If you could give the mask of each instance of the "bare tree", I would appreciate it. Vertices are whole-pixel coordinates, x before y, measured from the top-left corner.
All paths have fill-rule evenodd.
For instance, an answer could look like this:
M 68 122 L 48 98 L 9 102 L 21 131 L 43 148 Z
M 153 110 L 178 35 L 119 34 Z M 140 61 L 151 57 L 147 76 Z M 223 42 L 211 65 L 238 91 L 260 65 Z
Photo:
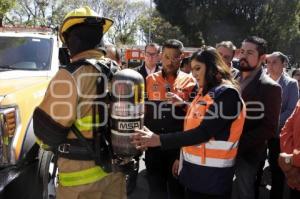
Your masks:
M 104 0 L 100 1 L 94 0 L 88 0 L 89 5 L 95 10 L 103 16 L 110 18 L 114 20 L 114 24 L 110 31 L 107 34 L 107 38 L 110 43 L 117 44 L 131 44 L 135 43 L 136 34 L 137 30 L 137 20 L 144 10 L 146 6 L 144 2 L 133 2 L 126 0 Z
M 3 24 L 3 20 L 6 14 L 10 9 L 14 7 L 15 3 L 15 0 L 0 0 L 0 28 Z
M 101 15 L 110 18 L 114 20 L 114 24 L 106 36 L 109 42 L 115 44 L 131 44 L 135 43 L 137 28 L 137 21 L 139 17 L 145 10 L 146 7 L 144 2 L 134 2 L 126 0 L 83 0 L 79 1 L 75 0 L 16 0 L 18 6 L 10 13 L 12 21 L 14 21 L 18 24 L 37 26 L 49 26 L 53 27 L 61 24 L 63 20 L 64 15 L 71 10 L 77 8 L 88 5 L 94 10 Z
M 68 5 L 73 5 L 77 1 L 73 0 L 74 1 L 69 0 L 65 1 L 61 0 L 17 0 L 17 4 L 18 6 L 10 13 L 14 21 L 16 21 L 16 24 L 18 24 L 36 26 L 55 26 L 59 24 L 61 22 L 62 18 L 66 12 L 70 9 Z M 68 2 L 70 1 L 70 3 L 66 3 Z

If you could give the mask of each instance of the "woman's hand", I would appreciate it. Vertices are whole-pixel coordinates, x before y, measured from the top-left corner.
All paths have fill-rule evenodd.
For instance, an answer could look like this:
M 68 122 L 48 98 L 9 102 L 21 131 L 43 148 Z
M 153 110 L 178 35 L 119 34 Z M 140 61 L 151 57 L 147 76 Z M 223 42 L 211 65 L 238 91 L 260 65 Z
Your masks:
M 160 140 L 160 139 L 159 135 L 156 134 L 151 131 L 146 127 L 145 128 L 145 125 L 143 129 L 135 129 L 135 133 L 131 136 L 132 142 L 130 143 L 135 144 L 136 148 L 136 149 L 141 150 L 145 150 L 149 147 L 156 147 L 161 145 Z
M 300 168 L 292 165 L 292 162 L 288 163 L 286 163 L 285 159 L 286 158 L 282 156 L 292 156 L 292 154 L 288 154 L 282 153 L 279 155 L 278 162 L 280 168 L 281 168 L 285 175 L 287 180 L 290 184 L 299 186 L 300 184 Z
M 172 167 L 172 173 L 175 178 L 179 177 L 178 176 L 179 164 L 179 160 L 175 160 Z

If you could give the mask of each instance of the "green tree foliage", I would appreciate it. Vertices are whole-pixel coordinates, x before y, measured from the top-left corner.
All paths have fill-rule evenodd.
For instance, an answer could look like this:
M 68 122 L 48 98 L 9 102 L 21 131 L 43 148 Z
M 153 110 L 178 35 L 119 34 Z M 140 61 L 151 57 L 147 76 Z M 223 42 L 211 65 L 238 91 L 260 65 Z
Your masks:
M 291 55 L 292 57 L 292 61 L 296 61 L 300 62 L 300 5 L 300 1 L 296 0 L 273 0 L 264 5 L 263 12 L 260 13 L 260 19 L 257 25 L 252 28 L 252 33 L 259 32 L 262 37 L 267 39 L 269 43 L 270 50 L 275 51 L 281 51 Z
M 3 24 L 1 23 L 3 23 L 3 19 L 5 15 L 10 9 L 14 7 L 15 3 L 15 0 L 0 0 L 0 28 Z
M 299 38 L 300 0 L 154 0 L 161 15 L 173 25 L 179 26 L 183 33 L 192 41 L 191 45 L 196 45 L 201 44 L 201 35 L 207 44 L 213 45 L 221 40 L 231 40 L 237 44 L 241 42 L 243 38 L 249 35 L 256 35 L 264 37 L 269 42 L 271 51 L 276 50 L 281 50 L 287 53 L 291 52 L 290 46 Z
M 62 22 L 65 14 L 74 9 L 84 6 L 89 6 L 98 13 L 103 16 L 108 17 L 114 20 L 114 25 L 106 35 L 109 41 L 114 44 L 133 44 L 136 42 L 137 20 L 140 14 L 145 10 L 145 6 L 144 2 L 138 1 L 116 0 L 80 0 L 82 1 L 74 0 L 17 0 L 17 5 L 10 13 L 10 18 L 8 18 L 7 23 L 11 23 L 15 25 L 41 26 L 54 27 L 59 26 Z M 12 0 L 0 0 L 9 2 Z
M 145 43 L 149 43 L 149 30 L 150 28 L 151 41 L 156 43 L 161 44 L 168 39 L 175 38 L 181 41 L 185 44 L 190 42 L 181 31 L 179 27 L 177 26 L 173 26 L 167 21 L 163 18 L 161 17 L 160 13 L 156 10 L 153 12 L 151 18 L 150 15 L 150 11 L 148 10 L 145 14 L 141 15 L 139 19 L 138 23 L 144 36 L 143 39 Z

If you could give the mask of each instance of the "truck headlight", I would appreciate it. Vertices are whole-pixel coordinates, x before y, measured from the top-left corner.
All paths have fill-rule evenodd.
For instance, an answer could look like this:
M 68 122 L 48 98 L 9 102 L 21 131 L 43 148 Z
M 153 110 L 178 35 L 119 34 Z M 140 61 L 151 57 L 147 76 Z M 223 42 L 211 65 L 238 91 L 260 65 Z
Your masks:
M 0 165 L 1 167 L 13 164 L 15 163 L 15 156 L 13 144 L 12 144 L 15 133 L 16 135 L 17 129 L 20 125 L 20 121 L 19 114 L 17 107 L 10 107 L 4 108 L 0 107 Z

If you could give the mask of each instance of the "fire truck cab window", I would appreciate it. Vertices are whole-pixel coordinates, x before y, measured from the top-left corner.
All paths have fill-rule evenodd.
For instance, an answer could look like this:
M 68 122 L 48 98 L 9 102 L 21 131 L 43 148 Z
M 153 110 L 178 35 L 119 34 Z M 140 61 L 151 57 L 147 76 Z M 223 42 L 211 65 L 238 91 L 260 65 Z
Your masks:
M 20 38 L 16 37 L 0 37 L 0 67 L 9 67 L 10 69 L 29 70 L 46 70 L 50 68 L 50 64 L 52 47 L 51 40 L 47 39 L 28 37 L 24 37 Z

